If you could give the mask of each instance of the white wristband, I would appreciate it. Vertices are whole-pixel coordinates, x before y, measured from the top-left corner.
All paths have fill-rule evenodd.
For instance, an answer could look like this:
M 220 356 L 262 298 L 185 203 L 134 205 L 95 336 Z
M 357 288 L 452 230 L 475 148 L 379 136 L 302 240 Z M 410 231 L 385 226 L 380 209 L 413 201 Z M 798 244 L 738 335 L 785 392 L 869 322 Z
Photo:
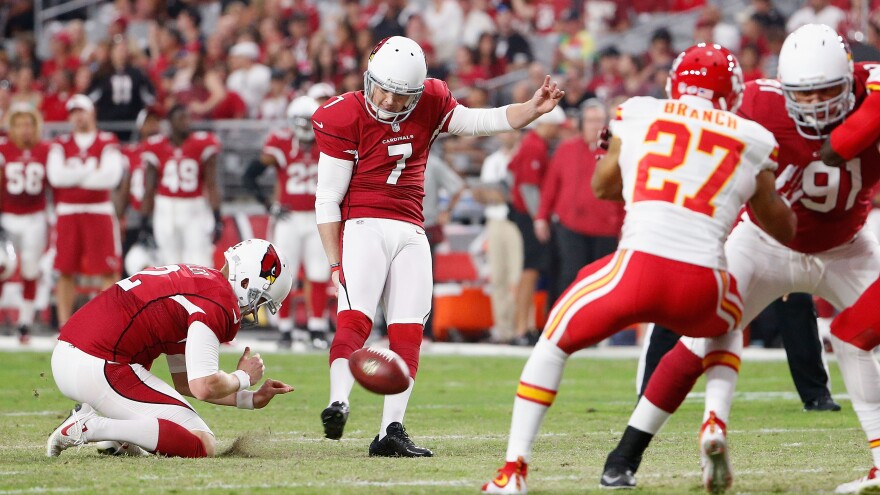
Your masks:
M 236 393 L 236 407 L 240 409 L 254 409 L 253 399 L 254 395 L 254 391 L 243 390 Z
M 231 374 L 238 378 L 239 382 L 239 391 L 242 391 L 246 389 L 251 386 L 250 380 L 250 376 L 245 371 L 241 370 L 236 370 Z

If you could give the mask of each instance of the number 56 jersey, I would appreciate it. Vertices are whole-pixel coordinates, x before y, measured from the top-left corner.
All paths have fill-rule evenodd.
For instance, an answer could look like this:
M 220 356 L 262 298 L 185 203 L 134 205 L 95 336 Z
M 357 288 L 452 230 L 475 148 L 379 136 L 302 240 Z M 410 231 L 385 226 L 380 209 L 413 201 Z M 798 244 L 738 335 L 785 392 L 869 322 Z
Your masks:
M 448 131 L 449 118 L 458 104 L 443 81 L 428 78 L 425 82 L 425 89 L 414 110 L 406 120 L 394 125 L 380 123 L 367 113 L 363 92 L 352 92 L 331 98 L 313 114 L 312 123 L 320 153 L 337 159 L 355 162 L 349 187 L 341 205 L 342 222 L 352 218 L 383 218 L 405 221 L 419 226 L 423 224 L 422 201 L 424 194 L 424 174 L 429 149 L 439 133 Z
M 710 102 L 701 98 L 685 96 L 678 100 L 661 100 L 648 97 L 631 98 L 618 107 L 616 117 L 610 124 L 612 133 L 623 141 L 619 161 L 627 210 L 619 248 L 634 250 L 714 269 L 726 270 L 723 245 L 741 207 L 755 192 L 757 174 L 764 170 L 776 171 L 777 144 L 772 134 L 759 124 L 726 111 L 714 109 Z

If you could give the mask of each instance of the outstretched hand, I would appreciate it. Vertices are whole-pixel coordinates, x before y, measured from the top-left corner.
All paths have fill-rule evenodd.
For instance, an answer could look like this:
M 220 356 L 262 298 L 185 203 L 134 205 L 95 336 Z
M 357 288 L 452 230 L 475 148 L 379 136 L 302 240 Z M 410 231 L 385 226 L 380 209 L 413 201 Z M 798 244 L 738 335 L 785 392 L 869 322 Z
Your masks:
M 254 409 L 259 409 L 264 407 L 277 395 L 286 394 L 294 391 L 293 387 L 277 380 L 267 379 L 258 390 L 254 393 L 253 400 Z
M 559 89 L 556 82 L 551 80 L 551 76 L 546 74 L 543 84 L 535 93 L 532 98 L 536 109 L 541 115 L 551 111 L 565 95 L 564 91 Z

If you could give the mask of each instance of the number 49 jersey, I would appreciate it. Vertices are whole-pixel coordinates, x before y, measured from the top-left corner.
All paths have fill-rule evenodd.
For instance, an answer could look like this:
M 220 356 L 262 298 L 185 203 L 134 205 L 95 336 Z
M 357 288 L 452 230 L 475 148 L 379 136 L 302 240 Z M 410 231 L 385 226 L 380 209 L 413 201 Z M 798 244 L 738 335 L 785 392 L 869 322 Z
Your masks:
M 708 101 L 694 97 L 684 97 L 679 100 L 662 100 L 646 97 L 635 97 L 618 106 L 616 118 L 610 124 L 613 134 L 622 140 L 620 163 L 626 212 L 620 248 L 640 251 L 670 259 L 715 269 L 726 269 L 723 244 L 740 209 L 754 194 L 757 174 L 764 170 L 776 170 L 776 142 L 771 133 L 758 124 L 725 111 L 713 109 Z
M 49 144 L 45 142 L 39 142 L 33 148 L 25 150 L 20 148 L 6 138 L 0 138 L 0 163 L 3 175 L 2 205 L 0 211 L 13 214 L 29 214 L 45 210 L 47 181 L 46 174 L 46 165 L 49 148 Z
M 422 201 L 424 194 L 424 173 L 429 150 L 434 140 L 440 132 L 447 132 L 451 113 L 458 104 L 443 81 L 428 78 L 425 82 L 425 89 L 415 108 L 408 118 L 399 124 L 391 125 L 378 122 L 366 110 L 363 92 L 352 92 L 331 98 L 312 115 L 317 144 L 321 153 L 337 159 L 356 162 L 349 187 L 341 205 L 343 221 L 353 218 L 384 218 L 404 221 L 421 226 L 423 222 Z
M 175 146 L 167 136 L 154 136 L 147 140 L 142 156 L 147 165 L 157 167 L 158 174 L 157 195 L 181 198 L 193 198 L 203 196 L 204 166 L 207 160 L 218 153 L 220 149 L 220 141 L 213 133 L 203 132 L 194 132 L 187 137 L 180 147 Z
M 280 189 L 278 201 L 280 205 L 291 211 L 313 211 L 315 207 L 315 195 L 317 183 L 317 166 L 319 154 L 318 147 L 314 145 L 300 143 L 289 130 L 274 131 L 268 136 L 263 147 L 263 152 L 273 157 L 275 161 Z

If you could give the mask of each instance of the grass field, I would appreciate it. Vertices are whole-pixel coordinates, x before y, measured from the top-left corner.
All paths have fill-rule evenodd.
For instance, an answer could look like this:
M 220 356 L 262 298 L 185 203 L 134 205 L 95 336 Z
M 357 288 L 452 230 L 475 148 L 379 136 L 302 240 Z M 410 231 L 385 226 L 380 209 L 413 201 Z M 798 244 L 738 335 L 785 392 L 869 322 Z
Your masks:
M 359 494 L 476 493 L 502 463 L 514 391 L 524 358 L 424 356 L 406 423 L 414 439 L 436 452 L 432 459 L 398 459 L 368 458 L 367 447 L 379 428 L 382 400 L 358 388 L 352 396 L 352 413 L 342 442 L 324 440 L 318 416 L 327 399 L 326 357 L 317 355 L 267 355 L 267 375 L 295 385 L 296 393 L 279 398 L 262 411 L 244 411 L 195 402 L 195 406 L 217 435 L 220 450 L 228 449 L 240 436 L 236 451 L 213 459 L 189 460 L 165 458 L 110 458 L 98 455 L 93 447 L 69 450 L 51 460 L 44 455 L 46 437 L 73 405 L 56 391 L 50 372 L 48 353 L 0 353 L 0 493 L 246 493 Z M 871 462 L 865 439 L 847 399 L 842 413 L 802 413 L 784 362 L 745 362 L 730 431 L 736 493 L 831 493 L 837 484 L 863 475 Z M 598 479 L 604 459 L 624 427 L 634 401 L 635 360 L 572 359 L 555 405 L 550 411 L 536 445 L 529 476 L 530 493 L 598 493 Z M 639 476 L 640 493 L 701 493 L 696 434 L 702 410 L 701 397 L 689 398 L 646 455 Z M 222 366 L 231 370 L 236 356 L 222 355 Z M 167 378 L 164 360 L 159 360 L 155 372 Z M 844 392 L 835 367 L 834 392 Z

